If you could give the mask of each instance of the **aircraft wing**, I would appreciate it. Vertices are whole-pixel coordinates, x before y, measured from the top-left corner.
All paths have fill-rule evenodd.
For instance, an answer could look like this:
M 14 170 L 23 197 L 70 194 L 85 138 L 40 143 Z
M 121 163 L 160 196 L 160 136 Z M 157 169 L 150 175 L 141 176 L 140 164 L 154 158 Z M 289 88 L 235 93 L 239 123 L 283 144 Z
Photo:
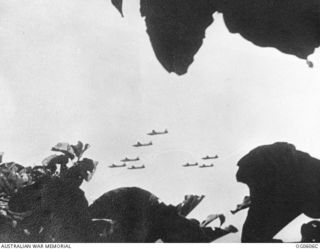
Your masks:
M 198 167 L 202 168 L 211 167 L 208 165 L 203 164 L 205 165 L 201 165 Z
M 214 167 L 214 165 L 203 165 L 198 167 L 203 168 Z

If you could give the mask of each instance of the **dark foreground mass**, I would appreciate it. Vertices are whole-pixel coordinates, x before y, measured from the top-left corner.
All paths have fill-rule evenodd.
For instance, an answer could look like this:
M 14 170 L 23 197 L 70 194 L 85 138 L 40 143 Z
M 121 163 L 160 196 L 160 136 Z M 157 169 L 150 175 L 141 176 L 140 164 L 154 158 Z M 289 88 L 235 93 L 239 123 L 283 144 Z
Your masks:
M 251 203 L 246 220 L 243 226 L 242 237 L 242 242 L 268 242 L 277 241 L 272 238 L 291 221 L 301 214 L 304 214 L 312 218 L 320 218 L 320 161 L 312 157 L 307 153 L 297 150 L 293 144 L 279 142 L 274 144 L 261 146 L 256 148 L 243 157 L 238 163 L 239 167 L 236 177 L 238 181 L 247 184 L 250 190 Z M 317 239 L 320 239 L 318 234 Z
M 125 187 L 112 190 L 105 193 L 89 205 L 83 191 L 79 188 L 84 180 L 89 180 L 94 171 L 96 163 L 89 159 L 81 157 L 86 149 L 81 142 L 76 145 L 60 144 L 54 148 L 59 154 L 45 159 L 42 166 L 27 168 L 13 162 L 0 164 L 0 191 L 1 195 L 0 220 L 0 242 L 152 242 L 160 241 L 167 242 L 211 242 L 230 233 L 235 233 L 239 231 L 232 225 L 222 228 L 226 218 L 223 214 L 217 214 L 209 215 L 207 219 L 201 222 L 195 219 L 190 219 L 186 217 L 202 200 L 205 196 L 186 195 L 184 200 L 175 206 L 166 204 L 159 201 L 158 197 L 146 190 L 136 187 Z M 296 149 L 294 145 L 282 142 L 269 145 L 259 146 L 240 159 L 236 179 L 248 185 L 250 193 L 232 213 L 234 214 L 243 209 L 249 208 L 247 217 L 242 230 L 242 242 L 282 242 L 273 237 L 283 228 L 301 213 L 313 218 L 320 218 L 320 161 L 303 152 Z M 302 225 L 301 230 L 301 242 L 318 242 L 320 238 L 319 221 L 311 221 Z M 208 224 L 219 217 L 221 227 L 211 228 Z M 73 159 L 73 165 L 67 166 L 65 157 Z
M 74 146 L 64 143 L 57 144 L 53 149 L 61 154 L 51 156 L 45 159 L 42 166 L 30 167 L 26 168 L 18 164 L 12 163 L 4 163 L 0 165 L 1 174 L 0 179 L 1 202 L 0 227 L 0 242 L 155 242 L 159 240 L 166 242 L 210 242 L 227 234 L 237 232 L 236 228 L 232 226 L 213 229 L 207 225 L 216 218 L 225 219 L 222 215 L 213 216 L 204 223 L 186 217 L 200 202 L 205 197 L 192 195 L 186 196 L 184 201 L 176 206 L 168 205 L 159 201 L 157 197 L 148 191 L 135 187 L 120 188 L 107 192 L 89 206 L 84 193 L 80 188 L 83 180 L 88 180 L 94 172 L 96 163 L 89 159 L 81 157 L 88 146 L 80 142 Z M 68 166 L 71 159 L 73 163 L 72 166 Z

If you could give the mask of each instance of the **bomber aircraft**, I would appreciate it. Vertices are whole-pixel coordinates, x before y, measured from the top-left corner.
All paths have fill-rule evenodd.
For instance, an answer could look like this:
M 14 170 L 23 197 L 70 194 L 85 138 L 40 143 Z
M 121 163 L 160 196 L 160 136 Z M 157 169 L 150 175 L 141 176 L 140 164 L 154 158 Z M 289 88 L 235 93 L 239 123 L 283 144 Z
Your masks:
M 203 164 L 198 167 L 200 168 L 205 168 L 210 167 L 214 167 L 214 164 L 206 165 L 207 164 Z
M 152 130 L 149 134 L 148 132 L 147 135 L 154 136 L 155 135 L 159 135 L 168 134 L 168 130 L 166 128 L 163 132 L 161 131 L 157 132 L 159 131 Z
M 108 167 L 110 168 L 117 168 L 126 167 L 126 164 L 125 163 L 120 165 L 113 164 Z
M 137 143 L 132 146 L 134 147 L 138 147 L 149 146 L 153 145 L 151 140 L 149 143 L 142 143 L 138 141 Z
M 127 157 L 126 157 L 120 161 L 123 162 L 128 162 L 139 161 L 140 160 L 139 157 L 138 157 L 131 159 Z
M 218 155 L 212 156 L 208 156 L 208 155 L 202 158 L 204 160 L 217 159 L 218 157 Z
M 184 167 L 188 167 L 197 166 L 198 165 L 197 161 L 196 163 L 187 163 L 182 166 Z
M 126 168 L 130 170 L 140 169 L 144 169 L 145 167 L 145 165 L 139 166 L 134 166 L 133 164 L 133 166 Z

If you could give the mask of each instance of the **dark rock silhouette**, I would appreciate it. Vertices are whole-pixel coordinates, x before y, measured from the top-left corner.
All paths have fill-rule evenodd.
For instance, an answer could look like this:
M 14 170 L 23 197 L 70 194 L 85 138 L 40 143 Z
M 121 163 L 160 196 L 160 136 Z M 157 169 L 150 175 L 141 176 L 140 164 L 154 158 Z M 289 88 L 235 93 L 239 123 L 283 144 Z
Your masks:
M 302 237 L 301 242 L 309 243 L 316 242 L 320 242 L 320 221 L 314 220 L 302 225 L 301 230 L 301 235 Z
M 174 72 L 179 75 L 186 73 L 193 60 L 195 55 L 201 46 L 205 35 L 206 28 L 212 24 L 213 20 L 212 16 L 214 12 L 218 11 L 222 13 L 228 30 L 232 33 L 238 33 L 243 37 L 258 46 L 265 47 L 274 47 L 284 53 L 294 55 L 305 60 L 320 44 L 320 5 L 319 0 L 244 0 L 159 0 L 140 0 L 141 14 L 145 19 L 149 37 L 156 56 L 165 69 L 169 72 Z M 112 0 L 112 2 L 122 14 L 122 0 Z M 312 63 L 307 61 L 309 66 L 312 67 Z
M 151 193 L 140 188 L 132 187 L 120 188 L 107 192 L 95 201 L 89 207 L 89 211 L 92 218 L 103 219 L 111 219 L 114 223 L 113 234 L 105 238 L 105 242 L 154 242 L 160 239 L 165 242 L 210 242 L 222 236 L 235 231 L 230 231 L 218 228 L 214 230 L 208 227 L 201 228 L 199 221 L 193 219 L 191 220 L 179 215 L 177 207 L 160 203 L 157 197 Z
M 242 235 L 242 242 L 269 242 L 274 241 L 273 237 L 292 220 L 302 213 L 313 218 L 320 218 L 320 161 L 312 157 L 307 153 L 297 150 L 294 145 L 282 142 L 278 142 L 270 145 L 261 146 L 256 148 L 243 157 L 238 163 L 239 169 L 236 176 L 238 181 L 247 184 L 250 190 L 251 203 L 246 220 L 243 226 Z

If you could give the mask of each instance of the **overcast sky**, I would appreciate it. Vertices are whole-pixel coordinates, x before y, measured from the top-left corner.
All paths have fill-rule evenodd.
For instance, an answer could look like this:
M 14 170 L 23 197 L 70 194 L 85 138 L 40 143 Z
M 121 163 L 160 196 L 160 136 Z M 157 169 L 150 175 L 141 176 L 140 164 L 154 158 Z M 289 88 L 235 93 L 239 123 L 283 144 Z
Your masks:
M 228 32 L 220 15 L 215 15 L 215 22 L 208 28 L 204 42 L 187 74 L 182 76 L 166 73 L 155 57 L 145 30 L 144 20 L 140 18 L 138 1 L 124 1 L 124 19 L 107 0 L 0 0 L 0 151 L 5 151 L 4 160 L 30 165 L 38 163 L 50 153 L 49 149 L 59 141 L 75 143 L 78 139 L 90 143 L 92 147 L 87 155 L 100 162 L 96 173 L 91 182 L 82 186 L 90 203 L 108 190 L 122 186 L 137 186 L 150 190 L 165 202 L 175 204 L 183 200 L 185 194 L 203 194 L 207 197 L 190 216 L 202 220 L 210 213 L 223 212 L 227 217 L 227 224 L 231 223 L 241 229 L 247 210 L 233 216 L 229 211 L 249 193 L 246 186 L 235 181 L 236 162 L 253 147 L 278 141 L 287 141 L 295 144 L 298 148 L 320 158 L 319 130 L 320 126 L 319 91 L 320 55 L 319 51 L 311 57 L 316 67 L 310 70 L 305 61 L 289 55 L 284 55 L 275 49 L 257 47 L 239 36 Z M 109 165 L 127 157 L 140 156 L 147 169 L 134 171 L 123 169 L 108 169 Z M 221 157 L 214 162 L 216 167 L 204 169 L 180 167 L 186 162 L 198 161 L 207 154 L 217 154 Z M 302 217 L 280 233 L 279 237 L 291 241 L 300 239 L 299 232 L 301 223 L 308 219 Z M 149 138 L 146 134 L 153 129 L 160 130 L 169 129 L 168 135 Z M 146 148 L 134 148 L 130 146 L 138 140 L 147 143 L 152 138 L 154 146 Z M 222 238 L 219 242 L 240 242 L 239 233 Z

